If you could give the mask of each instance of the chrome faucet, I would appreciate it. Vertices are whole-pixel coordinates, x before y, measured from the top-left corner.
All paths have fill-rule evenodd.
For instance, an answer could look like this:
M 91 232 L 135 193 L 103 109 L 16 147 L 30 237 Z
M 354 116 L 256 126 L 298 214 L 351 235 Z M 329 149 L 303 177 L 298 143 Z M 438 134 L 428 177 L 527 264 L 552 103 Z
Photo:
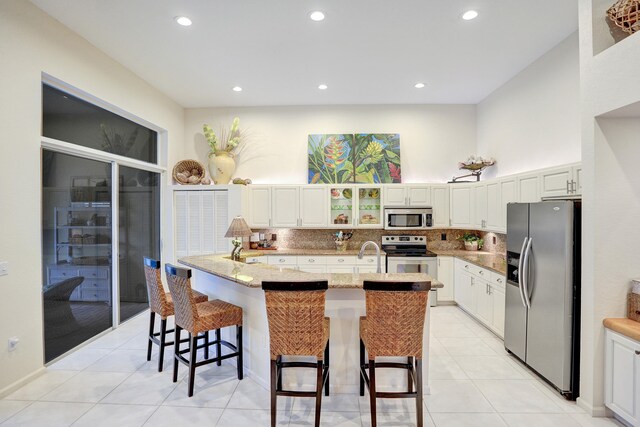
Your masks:
M 374 246 L 376 250 L 377 262 L 377 273 L 382 273 L 381 268 L 381 256 L 380 247 L 376 242 L 372 241 L 366 241 L 362 246 L 360 250 L 358 255 L 358 259 L 362 259 L 364 254 L 365 249 L 370 245 Z

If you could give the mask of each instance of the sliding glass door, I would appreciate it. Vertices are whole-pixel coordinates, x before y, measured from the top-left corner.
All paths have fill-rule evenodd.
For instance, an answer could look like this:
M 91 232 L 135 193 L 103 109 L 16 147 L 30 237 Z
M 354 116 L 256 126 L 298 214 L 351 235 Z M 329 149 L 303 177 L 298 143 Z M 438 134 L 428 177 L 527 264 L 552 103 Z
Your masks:
M 112 234 L 112 191 L 111 164 L 47 150 L 43 150 L 42 167 L 42 225 L 43 293 L 45 361 L 50 361 L 92 337 L 112 327 L 112 261 L 113 257 Z

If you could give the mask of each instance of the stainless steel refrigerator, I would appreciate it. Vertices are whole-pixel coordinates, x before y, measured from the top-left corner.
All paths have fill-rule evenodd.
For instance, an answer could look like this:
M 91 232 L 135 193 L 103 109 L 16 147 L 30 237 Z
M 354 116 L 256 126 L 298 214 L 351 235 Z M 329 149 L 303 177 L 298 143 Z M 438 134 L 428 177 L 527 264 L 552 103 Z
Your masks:
M 568 399 L 574 399 L 578 396 L 579 368 L 580 298 L 580 202 L 559 200 L 534 203 L 510 203 L 507 208 L 507 276 L 504 343 L 505 348 L 553 386 Z

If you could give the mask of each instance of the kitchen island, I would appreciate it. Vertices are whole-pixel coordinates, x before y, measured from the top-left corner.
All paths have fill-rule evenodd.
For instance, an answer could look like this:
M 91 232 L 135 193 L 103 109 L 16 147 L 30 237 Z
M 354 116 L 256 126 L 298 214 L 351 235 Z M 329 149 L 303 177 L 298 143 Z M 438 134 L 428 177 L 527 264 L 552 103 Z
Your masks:
M 244 263 L 230 260 L 228 256 L 216 255 L 183 257 L 178 262 L 194 269 L 192 283 L 194 288 L 209 295 L 211 299 L 218 298 L 242 307 L 244 312 L 244 368 L 246 373 L 265 388 L 269 388 L 269 362 L 268 329 L 264 293 L 261 288 L 262 281 L 292 281 L 327 280 L 329 284 L 326 299 L 326 316 L 331 317 L 330 359 L 331 391 L 338 393 L 357 393 L 359 388 L 359 317 L 365 315 L 365 300 L 362 285 L 364 280 L 399 281 L 429 281 L 432 288 L 442 287 L 440 283 L 426 274 L 386 274 L 308 273 L 273 265 Z M 315 371 L 296 369 L 284 373 L 284 388 L 313 388 L 315 384 Z M 406 389 L 407 377 L 404 371 L 384 369 L 378 376 L 378 384 L 401 390 Z M 423 341 L 424 351 L 424 392 L 428 395 L 429 322 L 430 308 L 427 308 Z M 233 331 L 223 331 L 223 338 L 234 343 Z M 256 256 L 251 253 L 245 256 Z

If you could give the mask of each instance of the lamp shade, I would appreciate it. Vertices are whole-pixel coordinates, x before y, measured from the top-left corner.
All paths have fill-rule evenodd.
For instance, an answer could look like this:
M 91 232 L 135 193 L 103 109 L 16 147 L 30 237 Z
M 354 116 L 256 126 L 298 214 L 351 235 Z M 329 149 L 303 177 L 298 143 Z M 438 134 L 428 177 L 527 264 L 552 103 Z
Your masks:
M 251 229 L 250 229 L 245 220 L 240 216 L 236 216 L 232 221 L 224 237 L 230 238 L 237 237 L 250 237 L 252 233 Z

